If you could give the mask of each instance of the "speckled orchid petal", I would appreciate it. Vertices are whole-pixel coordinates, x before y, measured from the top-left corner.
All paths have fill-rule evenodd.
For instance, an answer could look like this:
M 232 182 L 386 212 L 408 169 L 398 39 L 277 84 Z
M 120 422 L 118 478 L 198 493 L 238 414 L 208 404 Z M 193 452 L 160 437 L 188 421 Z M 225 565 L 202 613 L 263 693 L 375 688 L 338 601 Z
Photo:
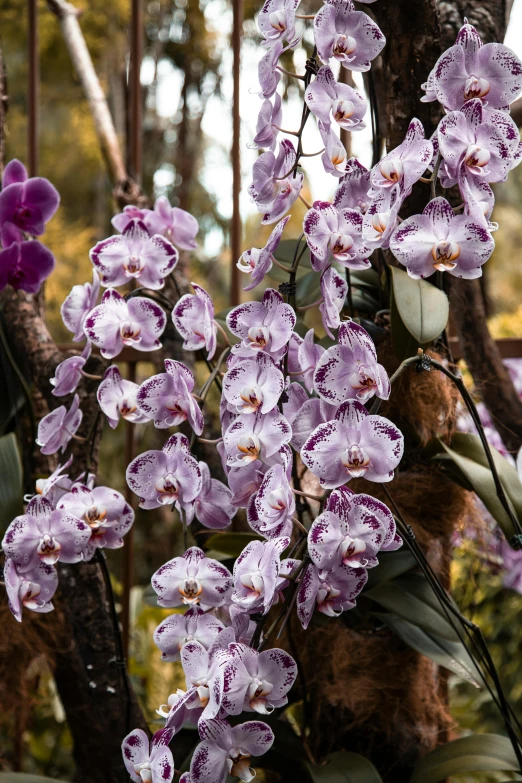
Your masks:
M 243 288 L 246 291 L 254 288 L 261 283 L 267 273 L 269 272 L 273 265 L 272 257 L 276 250 L 282 237 L 283 231 L 291 216 L 287 216 L 276 225 L 271 234 L 266 244 L 263 248 L 253 248 L 244 252 L 237 263 L 237 267 L 243 272 L 251 275 L 251 282 Z
M 55 376 L 50 379 L 50 384 L 54 387 L 52 392 L 54 396 L 64 396 L 75 392 L 82 376 L 82 370 L 90 356 L 91 352 L 91 343 L 87 341 L 81 355 L 70 356 L 58 365 L 55 370 Z
M 251 757 L 262 755 L 268 751 L 274 742 L 274 734 L 267 724 L 256 721 L 251 721 L 231 727 L 226 721 L 215 719 L 210 721 L 201 720 L 198 727 L 202 742 L 196 747 L 191 761 L 190 772 L 191 783 L 224 783 L 229 773 L 247 783 L 253 779 L 255 772 L 250 767 Z
M 337 616 L 356 605 L 356 598 L 366 584 L 368 577 L 366 569 L 360 568 L 353 568 L 344 564 L 331 571 L 321 574 L 314 563 L 310 563 L 301 578 L 297 598 L 297 613 L 305 631 L 308 626 L 315 610 L 331 617 Z
M 431 162 L 433 155 L 433 145 L 431 141 L 425 139 L 424 129 L 421 122 L 415 118 L 410 122 L 404 142 L 386 155 L 382 159 L 374 168 L 371 173 L 372 197 L 376 196 L 379 189 L 392 187 L 399 185 L 402 199 L 410 194 L 413 186 L 427 169 Z
M 64 452 L 69 442 L 77 431 L 81 423 L 83 415 L 79 407 L 80 403 L 79 397 L 76 393 L 68 411 L 65 406 L 61 406 L 52 411 L 41 419 L 38 426 L 38 434 L 36 442 L 43 454 L 53 454 L 60 450 Z
M 368 194 L 370 187 L 370 172 L 355 158 L 351 158 L 346 162 L 345 173 L 341 178 L 334 196 L 333 205 L 338 209 L 342 209 L 347 208 L 357 210 L 365 214 L 368 208 L 370 201 Z
M 223 379 L 223 394 L 234 413 L 254 413 L 258 411 L 265 415 L 276 407 L 284 388 L 284 380 L 283 375 L 271 357 L 266 353 L 259 351 L 253 357 L 236 364 L 228 370 Z
M 265 615 L 277 599 L 278 579 L 281 567 L 280 555 L 289 544 L 289 538 L 282 537 L 265 541 L 256 540 L 249 543 L 235 561 L 233 574 L 234 584 L 234 590 L 231 597 L 234 603 L 250 613 L 261 612 Z
M 93 278 L 92 283 L 87 283 L 73 286 L 73 287 L 63 303 L 60 311 L 63 322 L 67 329 L 74 333 L 73 341 L 77 342 L 85 339 L 83 327 L 85 319 L 96 304 L 100 288 L 100 279 L 97 271 L 93 268 Z
M 211 359 L 214 355 L 217 343 L 217 328 L 214 322 L 214 307 L 211 299 L 207 292 L 199 285 L 191 283 L 195 293 L 183 295 L 174 308 L 172 314 L 173 323 L 183 339 L 183 349 L 191 351 L 196 351 L 204 348 L 208 351 L 207 358 Z
M 217 635 L 224 627 L 222 622 L 212 614 L 206 613 L 198 606 L 193 606 L 186 611 L 184 615 L 174 614 L 163 620 L 154 632 L 153 638 L 154 642 L 161 652 L 163 661 L 172 662 L 180 659 L 180 651 L 185 644 L 190 641 L 196 641 L 208 650 Z
M 139 409 L 137 401 L 138 384 L 123 378 L 117 366 L 112 364 L 105 372 L 104 377 L 97 390 L 97 399 L 101 409 L 106 416 L 110 426 L 114 429 L 121 418 L 134 423 L 146 422 L 149 418 Z
M 282 465 L 275 465 L 268 470 L 256 494 L 252 496 L 247 508 L 247 517 L 250 527 L 256 532 L 268 539 L 291 535 L 293 526 L 292 519 L 295 512 L 295 499 L 285 470 Z
M 316 14 L 314 22 L 314 36 L 320 58 L 326 64 L 332 57 L 340 61 L 342 66 L 351 70 L 365 72 L 370 69 L 372 60 L 381 52 L 385 44 L 386 40 L 379 28 L 365 12 L 355 11 L 353 4 L 350 0 L 329 0 Z
M 331 330 L 339 328 L 341 322 L 340 317 L 348 291 L 348 284 L 345 278 L 340 276 L 333 266 L 329 266 L 321 275 L 320 284 L 324 302 L 320 304 L 320 309 L 323 325 L 328 335 L 333 339 L 335 339 Z
M 280 144 L 277 156 L 270 150 L 263 153 L 258 157 L 253 166 L 253 179 L 248 191 L 259 212 L 263 213 L 263 224 L 271 224 L 281 219 L 291 207 L 296 200 L 302 187 L 304 174 L 300 173 L 293 174 L 293 170 L 296 158 L 295 148 L 291 142 L 285 139 Z
M 152 376 L 142 383 L 136 395 L 137 406 L 145 418 L 153 420 L 156 427 L 163 428 L 180 425 L 184 420 L 188 422 L 197 435 L 201 435 L 204 423 L 202 414 L 196 401 L 191 393 L 194 387 L 194 377 L 191 371 L 183 363 L 169 359 L 165 359 L 165 372 Z
M 199 230 L 199 226 L 196 218 L 186 211 L 180 208 L 171 206 L 166 196 L 160 196 L 156 201 L 153 210 L 145 210 L 144 222 L 151 236 L 162 235 L 167 241 L 167 245 L 171 243 L 176 247 L 186 250 L 191 250 L 197 247 L 195 238 Z
M 232 491 L 224 483 L 211 477 L 208 465 L 200 460 L 199 465 L 202 478 L 202 485 L 201 490 L 194 502 L 194 513 L 199 522 L 207 528 L 212 529 L 223 529 L 228 527 L 237 510 L 236 506 L 232 504 Z
M 161 567 L 152 577 L 152 586 L 158 596 L 158 604 L 163 607 L 190 606 L 199 605 L 203 608 L 216 607 L 222 606 L 228 599 L 233 585 L 232 576 L 226 567 L 217 561 L 206 557 L 203 551 L 195 546 L 185 552 L 183 556 L 174 558 Z
M 47 613 L 54 609 L 52 599 L 58 586 L 58 575 L 56 569 L 51 565 L 41 562 L 35 566 L 27 568 L 18 566 L 12 558 L 6 558 L 3 570 L 3 575 L 9 608 L 16 620 L 21 623 L 23 608 L 40 613 Z

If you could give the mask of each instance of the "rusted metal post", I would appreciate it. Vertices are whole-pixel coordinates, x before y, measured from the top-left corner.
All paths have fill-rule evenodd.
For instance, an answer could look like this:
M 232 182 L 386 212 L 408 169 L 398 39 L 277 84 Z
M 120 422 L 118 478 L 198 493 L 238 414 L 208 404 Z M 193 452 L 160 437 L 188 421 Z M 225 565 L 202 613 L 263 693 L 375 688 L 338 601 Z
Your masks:
M 27 134 L 28 148 L 28 169 L 30 178 L 36 176 L 38 168 L 38 124 L 39 81 L 38 38 L 38 23 L 37 0 L 28 0 L 28 34 L 27 38 L 28 52 L 28 108 L 27 112 L 28 118 L 28 130 Z
M 241 172 L 240 143 L 240 77 L 241 55 L 241 40 L 243 24 L 243 0 L 232 0 L 233 6 L 233 23 L 232 38 L 233 60 L 233 102 L 232 125 L 232 146 L 231 150 L 233 181 L 232 191 L 233 207 L 230 231 L 231 263 L 230 292 L 230 305 L 237 305 L 240 300 L 240 290 L 239 271 L 236 266 L 241 253 L 242 230 L 240 208 Z

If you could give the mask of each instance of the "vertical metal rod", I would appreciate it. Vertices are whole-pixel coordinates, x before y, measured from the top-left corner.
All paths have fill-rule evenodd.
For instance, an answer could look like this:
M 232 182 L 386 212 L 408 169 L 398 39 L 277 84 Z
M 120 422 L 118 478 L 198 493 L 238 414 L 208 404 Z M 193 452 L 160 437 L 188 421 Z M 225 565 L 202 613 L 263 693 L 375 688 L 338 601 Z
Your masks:
M 39 84 L 38 39 L 38 23 L 37 0 L 28 0 L 28 33 L 27 37 L 28 53 L 28 107 L 27 111 L 28 121 L 27 141 L 28 145 L 28 169 L 30 178 L 36 176 L 38 168 L 38 118 Z
M 239 271 L 236 266 L 241 253 L 242 230 L 240 208 L 241 172 L 240 143 L 240 77 L 241 55 L 241 40 L 243 24 L 243 0 L 232 0 L 233 8 L 233 23 L 232 38 L 233 60 L 233 100 L 232 123 L 232 146 L 231 151 L 233 178 L 232 194 L 233 206 L 230 234 L 231 260 L 230 293 L 230 305 L 239 305 L 240 297 L 240 288 Z
M 133 583 L 134 561 L 134 530 L 132 527 L 124 538 L 122 577 L 123 586 L 122 607 L 122 635 L 124 658 L 128 657 L 130 633 L 130 596 Z M 134 423 L 125 421 L 125 469 L 135 457 Z M 129 362 L 127 378 L 132 382 L 136 383 L 136 362 Z M 136 497 L 127 485 L 124 493 L 126 500 L 134 509 Z
M 137 183 L 141 185 L 142 175 L 142 94 L 140 75 L 143 53 L 143 15 L 142 0 L 132 0 L 130 43 L 129 84 L 130 112 L 130 121 L 128 125 L 130 134 L 129 159 L 130 173 Z

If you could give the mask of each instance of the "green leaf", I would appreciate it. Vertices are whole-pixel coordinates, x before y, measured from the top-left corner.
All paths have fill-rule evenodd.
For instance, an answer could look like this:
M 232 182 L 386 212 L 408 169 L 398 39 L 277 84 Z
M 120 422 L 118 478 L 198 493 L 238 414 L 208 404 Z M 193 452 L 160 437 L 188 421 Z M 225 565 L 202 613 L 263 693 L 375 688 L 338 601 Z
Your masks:
M 1 513 L 0 532 L 3 534 L 13 519 L 17 516 L 23 514 L 22 465 L 16 437 L 13 432 L 0 437 L 0 505 Z
M 393 353 L 401 362 L 417 353 L 418 343 L 408 330 L 400 316 L 394 297 L 393 290 L 390 290 L 390 316 L 392 345 Z
M 318 765 L 306 764 L 307 768 L 313 783 L 382 783 L 381 777 L 371 762 L 366 758 L 358 754 L 349 752 L 338 752 L 332 754 L 327 760 L 326 765 Z
M 425 280 L 414 280 L 405 271 L 390 265 L 393 293 L 393 300 L 401 320 L 408 332 L 412 335 L 418 346 L 426 346 L 433 342 L 445 329 L 449 314 L 449 302 L 445 293 Z
M 0 783 L 61 783 L 63 782 L 53 778 L 44 777 L 30 774 L 15 772 L 0 772 Z
M 439 461 L 443 467 L 447 467 L 447 456 L 451 459 L 456 470 L 450 470 L 457 482 L 472 488 L 491 514 L 509 540 L 515 531 L 507 513 L 498 498 L 493 477 L 488 464 L 480 438 L 476 434 L 466 433 L 455 433 L 449 446 L 439 440 L 439 444 L 444 451 L 443 455 L 435 455 L 434 459 Z M 494 447 L 490 446 L 494 462 L 506 495 L 514 513 L 518 519 L 522 521 L 522 483 L 516 470 Z
M 296 302 L 299 307 L 307 306 L 315 302 L 321 297 L 320 274 L 312 270 L 300 278 L 297 282 Z
M 445 744 L 438 747 L 420 761 L 413 774 L 410 783 L 437 783 L 453 775 L 475 772 L 504 771 L 519 771 L 519 765 L 511 744 L 506 737 L 490 734 L 482 734 L 464 737 Z
M 405 547 L 395 552 L 381 552 L 379 555 L 379 564 L 374 568 L 368 570 L 368 580 L 365 587 L 366 591 L 382 583 L 391 580 L 416 567 L 417 563 L 412 553 Z
M 261 537 L 253 533 L 218 533 L 211 536 L 205 542 L 207 548 L 231 557 L 238 557 L 248 543 L 255 540 L 263 540 Z
M 297 239 L 290 239 L 288 240 L 282 240 L 279 244 L 274 254 L 275 258 L 286 266 L 292 266 L 295 254 Z M 311 267 L 310 252 L 307 246 L 299 263 L 298 274 L 300 270 L 310 271 Z M 301 253 L 303 247 L 303 243 L 301 243 L 299 252 Z M 287 274 L 285 279 L 289 278 Z
M 462 643 L 458 641 L 451 641 L 442 637 L 429 634 L 419 627 L 392 613 L 374 613 L 375 616 L 387 625 L 407 644 L 416 651 L 465 680 L 479 688 L 476 668 Z

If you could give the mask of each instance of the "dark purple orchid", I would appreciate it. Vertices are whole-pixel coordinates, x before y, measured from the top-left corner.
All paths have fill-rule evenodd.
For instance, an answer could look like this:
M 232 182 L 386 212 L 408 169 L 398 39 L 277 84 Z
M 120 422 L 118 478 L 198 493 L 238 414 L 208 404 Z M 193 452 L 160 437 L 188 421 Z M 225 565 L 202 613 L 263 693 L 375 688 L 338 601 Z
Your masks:
M 31 235 L 42 235 L 45 231 L 45 224 L 53 217 L 60 203 L 60 197 L 56 189 L 47 179 L 39 177 L 28 178 L 26 169 L 20 161 L 13 159 L 5 168 L 2 179 L 2 190 L 0 194 L 0 226 L 10 222 L 20 230 Z
M 402 457 L 404 444 L 403 436 L 396 426 L 383 417 L 369 414 L 365 407 L 359 402 L 350 400 L 343 403 L 338 409 L 334 419 L 318 426 L 312 433 L 301 450 L 301 457 L 304 463 L 317 477 L 324 488 L 336 488 L 347 482 L 352 478 L 363 476 L 370 481 L 385 482 L 392 480 L 394 472 Z
M 184 645 L 193 641 L 202 645 L 205 649 L 209 648 L 216 637 L 224 628 L 223 623 L 212 614 L 206 613 L 198 606 L 192 606 L 183 614 L 173 614 L 163 621 L 156 629 L 153 636 L 154 642 L 162 654 L 162 660 L 168 662 L 180 660 L 180 652 Z
M 134 423 L 147 421 L 148 417 L 138 408 L 137 395 L 139 388 L 138 384 L 123 378 L 117 366 L 112 364 L 106 371 L 97 391 L 97 399 L 101 409 L 106 416 L 110 427 L 114 429 L 121 418 Z
M 406 266 L 409 275 L 414 278 L 425 278 L 433 274 L 435 270 L 448 272 L 457 277 L 471 279 L 478 277 L 482 274 L 481 267 L 488 259 L 493 251 L 495 243 L 489 231 L 482 225 L 465 215 L 455 215 L 451 206 L 444 198 L 439 197 L 429 202 L 421 215 L 415 215 L 403 221 L 393 234 L 390 243 L 390 248 L 397 259 Z
M 169 728 L 164 728 L 154 734 L 150 743 L 146 733 L 141 729 L 136 729 L 126 736 L 122 744 L 122 753 L 125 766 L 131 778 L 134 783 L 171 783 L 175 774 L 174 759 L 168 746 L 174 734 L 173 730 Z
M 376 58 L 385 46 L 386 40 L 379 28 L 365 12 L 355 11 L 351 0 L 328 0 L 316 15 L 314 22 L 314 35 L 319 57 L 326 64 L 332 57 L 340 61 L 342 66 L 354 71 L 366 72 L 370 69 L 372 60 Z
M 41 563 L 53 565 L 60 560 L 66 563 L 75 563 L 84 559 L 85 552 L 91 536 L 91 530 L 87 524 L 73 514 L 64 510 L 54 509 L 48 499 L 37 495 L 29 502 L 24 515 L 16 517 L 7 529 L 2 542 L 2 548 L 6 555 L 25 570 L 35 568 Z
M 165 359 L 165 372 L 152 376 L 142 383 L 137 393 L 136 398 L 139 409 L 146 418 L 154 421 L 154 425 L 159 428 L 164 428 L 180 425 L 184 420 L 188 422 L 197 435 L 201 435 L 204 423 L 203 416 L 199 407 L 192 394 L 194 387 L 194 377 L 191 371 L 183 363 L 170 359 Z
M 161 451 L 151 450 L 143 453 L 134 459 L 127 468 L 126 475 L 127 482 L 132 491 L 140 497 L 140 508 L 150 509 L 172 504 L 185 513 L 192 511 L 191 505 L 201 490 L 201 471 L 198 463 L 191 454 L 188 438 L 180 433 L 176 433 L 167 440 Z
M 96 487 L 92 489 L 82 484 L 75 484 L 69 493 L 65 494 L 58 502 L 57 509 L 65 512 L 85 522 L 90 528 L 91 537 L 84 550 L 84 556 L 86 560 L 91 559 L 97 548 L 104 548 L 115 549 L 123 546 L 123 538 L 131 528 L 134 520 L 134 512 L 121 493 L 107 487 Z
M 304 175 L 299 172 L 294 175 L 294 166 L 296 159 L 296 153 L 293 145 L 290 141 L 285 139 L 280 144 L 277 156 L 270 150 L 263 153 L 256 160 L 253 167 L 253 180 L 248 191 L 259 212 L 263 213 L 262 224 L 271 224 L 281 219 L 292 206 L 298 197 L 302 187 Z
M 364 328 L 351 319 L 341 324 L 338 335 L 338 343 L 327 350 L 318 361 L 314 377 L 314 387 L 321 398 L 332 404 L 339 405 L 346 400 L 354 398 L 364 403 L 375 394 L 382 399 L 388 399 L 390 392 L 390 383 L 385 369 L 378 363 L 374 342 Z
M 205 348 L 208 353 L 207 358 L 211 359 L 214 355 L 217 343 L 216 335 L 217 329 L 214 319 L 214 308 L 211 298 L 205 290 L 199 285 L 192 283 L 195 294 L 187 294 L 181 297 L 174 308 L 172 314 L 173 323 L 183 339 L 183 348 L 191 352 Z
M 0 291 L 8 285 L 17 290 L 23 290 L 29 293 L 37 293 L 43 281 L 50 275 L 54 268 L 55 260 L 50 250 L 37 240 L 24 240 L 20 231 L 12 223 L 6 222 L 0 228 L 0 237 L 3 250 L 0 251 Z
M 164 311 L 159 305 L 145 297 L 132 297 L 127 300 L 113 289 L 108 289 L 103 295 L 101 303 L 94 308 L 85 319 L 84 326 L 85 335 L 99 348 L 103 357 L 109 359 L 114 357 L 120 353 L 124 346 L 130 346 L 139 351 L 150 351 L 162 347 L 159 338 L 165 329 L 166 319 Z
M 522 89 L 522 63 L 512 50 L 500 43 L 490 43 L 483 45 L 476 29 L 465 20 L 454 45 L 444 52 L 436 63 L 424 88 L 427 96 L 420 100 L 428 101 L 439 100 L 447 111 L 458 110 L 468 100 L 476 98 L 486 102 L 490 108 L 508 111 L 511 103 L 516 100 Z
M 174 558 L 161 567 L 152 577 L 152 585 L 158 597 L 158 604 L 163 607 L 190 606 L 200 605 L 203 609 L 221 606 L 228 601 L 232 587 L 232 576 L 228 570 L 216 560 L 206 557 L 203 551 L 196 547 L 190 547 L 183 556 Z
M 253 248 L 244 252 L 237 263 L 237 267 L 243 272 L 251 275 L 251 281 L 248 285 L 244 287 L 245 291 L 253 289 L 263 280 L 265 276 L 271 269 L 273 265 L 272 257 L 281 240 L 283 231 L 291 216 L 287 216 L 277 224 L 271 233 L 267 242 L 263 248 Z
M 224 783 L 229 774 L 247 783 L 253 779 L 255 773 L 250 766 L 252 756 L 260 756 L 267 752 L 274 742 L 273 732 L 267 724 L 255 720 L 231 727 L 226 721 L 214 719 L 200 722 L 198 728 L 202 742 L 195 748 L 190 767 L 190 783 Z
M 152 290 L 163 289 L 165 279 L 174 269 L 178 261 L 178 252 L 170 242 L 158 233 L 150 235 L 143 221 L 134 219 L 125 228 L 122 234 L 114 235 L 97 243 L 90 251 L 90 260 L 99 272 L 102 285 L 106 287 L 121 286 L 134 279 L 139 281 L 140 285 Z
M 346 487 L 341 487 L 332 492 L 325 503 L 325 509 L 313 522 L 308 535 L 308 550 L 312 561 L 319 570 L 321 575 L 338 567 L 343 564 L 355 568 L 371 568 L 378 565 L 377 555 L 379 551 L 394 551 L 402 545 L 402 539 L 397 535 L 394 518 L 387 506 L 380 501 L 366 494 L 356 494 Z

